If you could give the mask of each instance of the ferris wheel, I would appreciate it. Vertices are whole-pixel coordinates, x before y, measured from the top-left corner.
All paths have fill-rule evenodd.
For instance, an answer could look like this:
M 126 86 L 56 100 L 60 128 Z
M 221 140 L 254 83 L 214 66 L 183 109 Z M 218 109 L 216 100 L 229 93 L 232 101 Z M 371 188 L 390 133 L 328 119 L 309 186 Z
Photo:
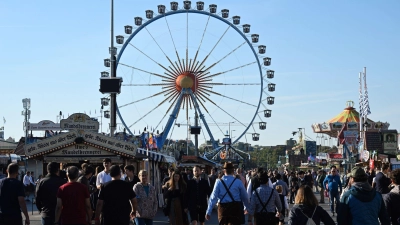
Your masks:
M 214 148 L 218 147 L 215 140 L 230 134 L 233 143 L 251 133 L 251 140 L 258 141 L 260 137 L 260 130 L 266 130 L 266 118 L 271 117 L 271 110 L 267 106 L 274 104 L 274 98 L 269 93 L 275 91 L 275 84 L 269 81 L 274 77 L 274 70 L 269 69 L 272 58 L 265 56 L 266 46 L 259 43 L 260 35 L 250 32 L 250 24 L 241 24 L 241 16 L 230 16 L 230 9 L 217 10 L 217 5 L 211 3 L 207 9 L 204 2 L 183 1 L 181 7 L 178 2 L 170 2 L 169 11 L 165 5 L 157 5 L 157 11 L 145 10 L 144 19 L 140 16 L 134 17 L 134 25 L 125 25 L 124 34 L 115 36 L 118 49 L 116 61 L 118 77 L 123 77 L 122 91 L 117 100 L 117 116 L 129 134 L 135 135 L 146 126 L 148 131 L 160 134 L 162 143 L 169 139 L 186 138 L 186 129 L 175 125 L 184 123 L 194 125 L 196 119 L 202 130 L 200 136 L 212 142 Z M 102 71 L 102 77 L 108 76 L 108 71 Z M 110 67 L 110 61 L 106 59 L 104 65 Z

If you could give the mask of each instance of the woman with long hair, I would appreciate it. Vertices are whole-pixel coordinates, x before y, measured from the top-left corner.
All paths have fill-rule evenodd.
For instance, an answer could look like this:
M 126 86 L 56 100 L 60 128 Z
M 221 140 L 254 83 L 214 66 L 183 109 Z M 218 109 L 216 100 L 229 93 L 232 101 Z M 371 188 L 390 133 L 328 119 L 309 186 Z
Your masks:
M 166 201 L 167 205 L 164 211 L 165 215 L 169 217 L 170 225 L 188 225 L 189 223 L 187 214 L 188 210 L 187 201 L 185 200 L 186 190 L 187 186 L 185 181 L 183 180 L 179 171 L 174 171 L 170 179 L 167 184 L 168 188 L 166 195 Z
M 312 219 L 316 225 L 319 225 L 321 221 L 326 225 L 335 225 L 335 223 L 328 213 L 324 209 L 318 205 L 318 201 L 314 194 L 312 190 L 309 186 L 300 186 L 297 193 L 295 200 L 295 204 L 291 210 L 290 210 L 288 222 L 289 225 L 302 225 L 307 224 L 308 219 Z

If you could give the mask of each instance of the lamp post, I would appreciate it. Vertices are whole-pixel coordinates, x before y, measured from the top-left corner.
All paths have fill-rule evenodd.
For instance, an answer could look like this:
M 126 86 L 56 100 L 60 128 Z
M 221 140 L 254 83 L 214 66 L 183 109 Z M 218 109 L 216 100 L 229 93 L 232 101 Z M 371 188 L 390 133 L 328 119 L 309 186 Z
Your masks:
M 30 110 L 29 110 L 31 105 L 30 98 L 26 98 L 22 100 L 24 111 L 22 111 L 22 115 L 24 116 L 24 121 L 25 139 L 25 147 L 28 142 L 27 143 L 28 134 L 28 130 L 30 115 Z
M 111 46 L 109 50 L 110 56 L 111 66 L 110 64 L 111 74 L 111 78 L 117 77 L 116 76 L 116 56 L 115 58 L 116 52 L 116 48 L 114 48 L 114 41 L 113 43 L 114 37 L 114 31 L 113 33 L 114 25 L 114 0 L 111 0 Z M 110 121 L 110 136 L 113 137 L 116 129 L 116 93 L 112 93 L 110 99 L 111 100 L 110 107 L 111 114 Z
M 231 133 L 230 126 L 231 123 L 235 123 L 235 121 L 231 122 L 228 122 L 229 128 L 229 137 L 231 137 Z

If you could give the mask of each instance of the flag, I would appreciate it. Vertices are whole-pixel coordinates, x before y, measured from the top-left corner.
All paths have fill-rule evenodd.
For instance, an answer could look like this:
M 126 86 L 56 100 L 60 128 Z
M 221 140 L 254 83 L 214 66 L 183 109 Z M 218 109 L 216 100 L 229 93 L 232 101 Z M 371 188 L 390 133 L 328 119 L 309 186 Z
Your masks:
M 6 121 L 6 120 L 3 116 L 3 122 L 5 125 Z
M 368 94 L 366 82 L 366 75 L 364 72 L 364 94 L 363 99 L 364 97 L 363 102 L 363 113 L 361 113 L 365 116 L 369 115 L 370 113 L 371 115 L 370 109 L 368 97 Z
M 364 98 L 362 90 L 362 79 L 361 74 L 360 72 L 359 81 L 359 117 L 362 118 L 363 116 L 363 110 L 364 102 Z

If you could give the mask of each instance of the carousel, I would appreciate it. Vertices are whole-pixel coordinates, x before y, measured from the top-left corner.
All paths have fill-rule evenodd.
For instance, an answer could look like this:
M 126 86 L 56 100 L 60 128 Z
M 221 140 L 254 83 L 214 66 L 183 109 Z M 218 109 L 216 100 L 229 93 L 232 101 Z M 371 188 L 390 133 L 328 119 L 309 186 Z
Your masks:
M 338 164 L 355 164 L 358 158 L 362 158 L 364 153 L 365 146 L 360 137 L 360 125 L 366 130 L 365 135 L 370 134 L 377 134 L 389 129 L 389 123 L 375 122 L 369 119 L 365 122 L 361 124 L 360 115 L 358 111 L 354 107 L 354 101 L 346 101 L 346 108 L 340 113 L 331 119 L 325 122 L 312 124 L 313 133 L 324 134 L 332 138 L 338 138 L 338 153 L 332 153 L 328 154 L 328 161 L 331 165 Z

